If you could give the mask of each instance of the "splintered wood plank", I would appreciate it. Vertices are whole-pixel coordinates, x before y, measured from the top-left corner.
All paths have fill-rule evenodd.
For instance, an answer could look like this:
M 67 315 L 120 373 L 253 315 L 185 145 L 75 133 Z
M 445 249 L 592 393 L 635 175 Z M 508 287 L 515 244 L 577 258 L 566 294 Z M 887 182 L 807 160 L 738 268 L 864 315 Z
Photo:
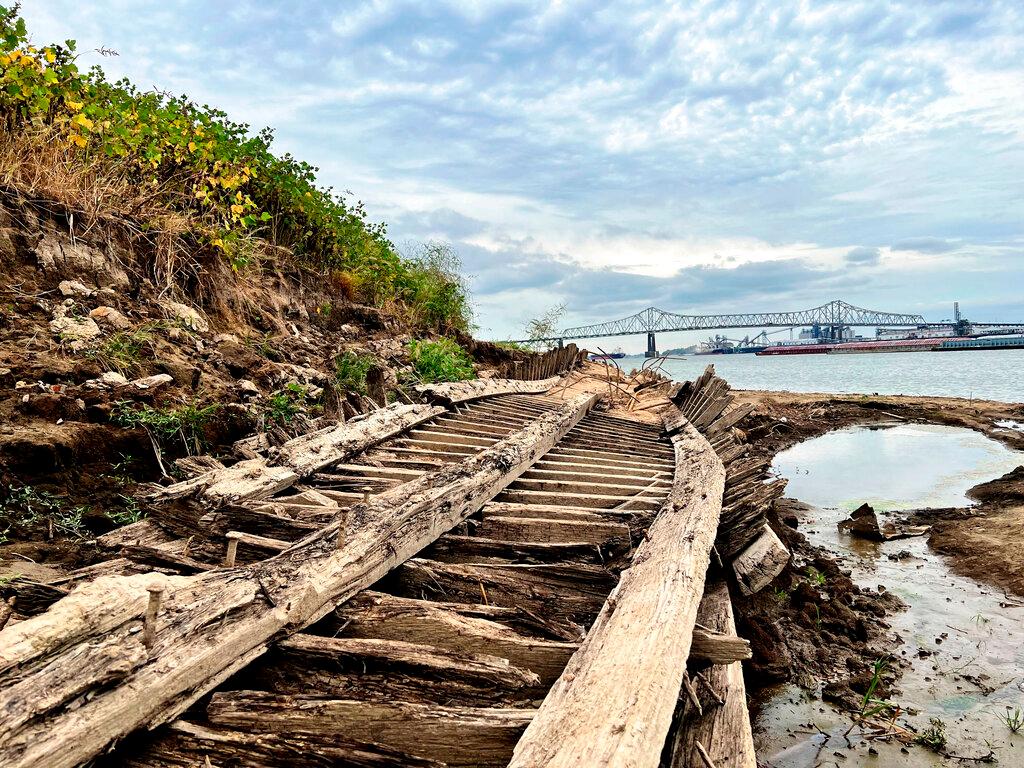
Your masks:
M 442 562 L 468 564 L 532 564 L 577 563 L 597 565 L 603 565 L 615 554 L 628 548 L 627 544 L 616 541 L 609 544 L 597 544 L 582 542 L 555 543 L 528 541 L 520 542 L 487 538 L 478 535 L 470 536 L 447 534 L 439 538 L 422 554 L 426 558 Z
M 602 494 L 566 493 L 526 490 L 510 487 L 497 496 L 497 501 L 517 503 L 530 503 L 592 507 L 608 509 L 639 510 L 657 510 L 661 507 L 663 494 L 654 495 L 657 488 L 630 496 L 613 496 Z
M 667 745 L 668 760 L 664 764 L 666 768 L 687 768 L 706 764 L 697 747 L 699 742 L 716 768 L 757 768 L 741 663 L 735 661 L 728 664 L 719 664 L 700 670 L 712 692 L 706 690 L 704 681 L 694 681 L 694 687 L 703 705 L 699 714 L 688 697 L 682 697 L 677 712 L 678 719 Z M 729 637 L 735 635 L 735 623 L 727 586 L 724 581 L 717 580 L 708 585 L 698 612 L 698 622 Z M 691 672 L 699 671 L 691 662 Z M 716 698 L 725 703 L 718 706 Z
M 628 512 L 618 512 L 597 508 L 505 502 L 494 501 L 487 504 L 482 508 L 481 513 L 484 519 L 490 516 L 500 516 L 524 518 L 535 517 L 550 519 L 561 519 L 585 522 L 612 519 L 626 519 L 632 514 Z
M 445 409 L 434 406 L 396 404 L 374 412 L 361 420 L 341 423 L 290 440 L 279 447 L 269 459 L 261 457 L 243 460 L 229 468 L 216 468 L 192 478 L 158 490 L 150 496 L 153 501 L 162 501 L 198 493 L 216 504 L 234 500 L 267 498 L 305 477 L 356 454 L 386 439 L 442 413 Z
M 477 379 L 466 381 L 424 385 L 416 387 L 417 391 L 432 399 L 452 404 L 465 402 L 491 396 L 515 393 L 539 394 L 547 391 L 558 383 L 560 377 L 554 377 L 537 381 L 525 381 L 509 379 Z
M 597 471 L 611 473 L 612 469 L 624 474 L 651 475 L 655 474 L 672 479 L 673 466 L 669 464 L 661 464 L 645 460 L 640 457 L 634 457 L 635 460 L 623 460 L 619 458 L 606 455 L 596 457 L 592 456 L 577 456 L 555 450 L 544 457 L 542 464 L 544 468 L 559 469 L 563 467 L 578 468 L 582 471 Z
M 551 690 L 516 748 L 510 765 L 514 768 L 550 766 L 631 766 L 651 768 L 658 766 L 679 694 L 720 512 L 726 470 L 706 440 L 691 425 L 685 425 L 673 439 L 677 467 L 673 489 L 641 544 L 581 645 Z
M 227 766 L 250 768 L 332 768 L 343 765 L 364 768 L 444 768 L 443 763 L 418 757 L 377 744 L 349 740 L 335 734 L 277 733 L 238 730 L 233 728 L 202 725 L 186 721 L 175 721 L 149 738 L 144 749 L 133 749 L 130 741 L 121 751 L 118 764 L 128 768 L 195 768 Z
M 670 483 L 654 480 L 649 480 L 638 485 L 622 485 L 609 482 L 595 483 L 590 481 L 585 477 L 578 477 L 571 479 L 559 479 L 528 477 L 520 477 L 514 485 L 517 490 L 545 491 L 554 493 L 573 494 L 595 494 L 609 496 L 631 497 L 648 490 L 662 494 L 667 493 L 670 487 Z
M 0 632 L 0 746 L 4 751 L 6 768 L 70 768 L 86 762 L 135 729 L 163 724 L 177 717 L 203 695 L 263 654 L 271 642 L 298 631 L 380 578 L 473 513 L 544 454 L 591 408 L 597 396 L 580 394 L 487 450 L 394 488 L 356 506 L 280 554 L 252 566 L 216 570 L 194 577 L 165 578 L 153 626 L 153 642 L 143 663 L 123 677 L 74 699 L 73 708 L 58 704 L 21 725 L 9 725 L 11 668 L 18 665 L 17 678 L 32 680 L 33 671 L 93 640 L 101 627 L 108 632 L 143 615 L 150 601 L 151 577 L 109 577 L 97 595 L 95 582 L 75 590 L 48 611 Z M 94 660 L 88 673 L 102 680 L 125 660 L 115 652 Z
M 277 693 L 298 694 L 314 691 L 325 697 L 387 701 L 399 700 L 467 705 L 511 703 L 539 695 L 540 678 L 532 671 L 514 665 L 506 658 L 487 653 L 468 653 L 400 639 L 328 637 L 300 633 L 277 644 L 275 651 L 246 673 L 261 681 L 261 687 Z
M 369 702 L 356 700 L 326 699 L 315 696 L 285 696 L 253 691 L 233 691 L 213 694 L 206 714 L 213 725 L 234 727 L 242 730 L 280 734 L 338 735 L 351 740 L 366 741 L 452 766 L 505 766 L 517 739 L 533 716 L 533 710 L 504 708 L 450 707 L 428 704 Z
M 578 621 L 588 619 L 599 610 L 608 592 L 615 584 L 615 577 L 603 568 L 585 565 L 457 564 L 417 559 L 410 560 L 397 568 L 392 576 L 397 587 L 408 595 L 477 602 L 510 607 L 521 607 L 539 615 Z
M 493 620 L 460 613 L 450 604 L 396 597 L 380 593 L 364 594 L 337 610 L 345 637 L 360 637 L 407 641 L 467 654 L 486 654 L 507 659 L 512 664 L 537 674 L 543 684 L 548 685 L 556 679 L 572 654 L 578 647 L 577 643 L 547 640 L 529 637 Z
M 658 486 L 662 486 L 667 488 L 671 486 L 671 477 L 667 475 L 664 479 L 653 477 L 649 474 L 616 474 L 599 471 L 576 469 L 572 471 L 542 468 L 536 466 L 521 476 L 521 480 L 565 480 L 593 484 L 623 485 L 633 487 L 646 487 L 656 481 Z

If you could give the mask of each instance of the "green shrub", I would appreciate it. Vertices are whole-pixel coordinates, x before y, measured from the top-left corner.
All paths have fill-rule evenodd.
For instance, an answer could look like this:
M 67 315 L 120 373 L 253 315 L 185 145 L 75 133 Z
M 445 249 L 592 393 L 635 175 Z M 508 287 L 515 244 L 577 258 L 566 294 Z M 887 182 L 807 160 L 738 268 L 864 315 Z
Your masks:
M 401 258 L 387 238 L 384 225 L 369 222 L 362 203 L 352 203 L 316 182 L 318 169 L 287 154 L 279 157 L 272 152 L 273 131 L 267 128 L 253 134 L 248 125 L 232 122 L 224 112 L 158 91 L 141 91 L 126 80 L 109 82 L 100 68 L 79 71 L 73 39 L 61 44 L 33 45 L 17 8 L 0 7 L 0 121 L 13 145 L 5 145 L 0 175 L 6 180 L 38 180 L 56 163 L 63 167 L 56 184 L 62 199 L 105 213 L 104 207 L 148 221 L 143 228 L 166 232 L 168 219 L 176 217 L 183 235 L 220 252 L 237 272 L 255 259 L 254 238 L 288 249 L 300 262 L 326 276 L 337 275 L 343 296 L 406 308 L 413 320 L 436 332 L 465 331 L 469 325 L 469 303 L 450 248 L 432 244 L 410 261 Z
M 9 488 L 0 499 L 0 536 L 6 540 L 8 534 L 12 532 L 24 534 L 44 526 L 50 531 L 70 536 L 80 536 L 83 532 L 83 515 L 87 511 L 86 507 L 65 507 L 59 497 L 49 492 L 27 485 L 16 488 Z
M 406 308 L 410 325 L 444 334 L 470 331 L 472 315 L 468 291 L 460 274 L 461 264 L 451 245 L 437 242 L 429 242 L 421 246 L 418 251 L 408 262 L 398 278 L 398 296 Z
M 122 505 L 121 507 L 110 507 L 105 510 L 105 514 L 108 519 L 117 526 L 120 527 L 139 522 L 147 516 L 145 511 L 141 508 L 138 502 L 134 497 L 124 494 L 119 494 Z
M 264 413 L 264 420 L 265 424 L 275 423 L 281 426 L 286 426 L 291 423 L 298 414 L 306 411 L 309 397 L 307 388 L 295 382 L 290 382 L 283 388 L 272 394 L 268 401 L 268 405 Z
M 476 378 L 472 360 L 468 353 L 453 340 L 446 338 L 440 338 L 435 341 L 415 340 L 409 344 L 410 358 L 414 369 L 420 380 L 426 383 L 457 381 Z
M 145 428 L 161 446 L 165 447 L 169 444 L 178 444 L 189 454 L 198 454 L 203 452 L 207 445 L 205 434 L 205 428 L 220 407 L 219 403 L 203 407 L 193 404 L 167 409 L 157 409 L 145 404 L 135 405 L 129 401 L 120 401 L 115 404 L 110 420 L 117 425 L 127 428 Z
M 335 358 L 336 381 L 340 389 L 365 394 L 367 387 L 367 375 L 374 362 L 374 357 L 367 355 L 361 355 L 353 351 L 346 351 Z

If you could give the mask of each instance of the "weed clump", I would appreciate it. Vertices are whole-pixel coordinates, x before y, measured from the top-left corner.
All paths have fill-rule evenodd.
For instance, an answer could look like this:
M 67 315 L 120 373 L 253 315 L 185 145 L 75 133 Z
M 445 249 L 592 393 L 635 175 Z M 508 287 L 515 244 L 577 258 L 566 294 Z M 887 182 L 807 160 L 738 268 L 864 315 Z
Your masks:
M 944 721 L 939 718 L 930 718 L 930 723 L 929 727 L 919 734 L 916 739 L 916 743 L 926 747 L 937 753 L 941 753 L 945 748 L 947 744 L 947 739 Z
M 88 508 L 82 507 L 65 507 L 59 497 L 47 491 L 27 485 L 16 488 L 8 488 L 0 500 L 0 543 L 6 542 L 10 533 L 14 533 L 20 537 L 27 532 L 44 526 L 51 536 L 56 533 L 68 536 L 82 536 L 84 531 L 83 517 Z
M 416 374 L 422 382 L 427 383 L 459 381 L 475 378 L 475 371 L 472 360 L 468 353 L 452 339 L 441 338 L 434 341 L 416 340 L 410 342 L 409 349 L 411 363 Z
M 151 347 L 154 337 L 147 325 L 137 329 L 126 331 L 118 331 L 110 335 L 97 345 L 85 351 L 85 355 L 98 363 L 106 370 L 113 370 L 126 376 L 137 370 L 145 350 Z
M 207 445 L 205 429 L 220 407 L 218 403 L 200 407 L 196 403 L 168 409 L 158 409 L 144 404 L 136 406 L 129 401 L 120 401 L 115 404 L 110 420 L 115 424 L 127 428 L 144 428 L 158 444 L 165 448 L 169 445 L 180 446 L 187 454 L 197 455 L 203 452 Z
M 367 355 L 362 355 L 353 351 L 347 351 L 335 357 L 335 366 L 336 382 L 341 390 L 365 394 L 367 390 L 367 377 L 370 369 L 374 363 L 374 357 Z
M 265 425 L 276 424 L 283 427 L 290 425 L 298 414 L 307 412 L 311 406 L 316 409 L 317 405 L 310 396 L 307 387 L 295 382 L 291 382 L 271 395 L 263 415 Z

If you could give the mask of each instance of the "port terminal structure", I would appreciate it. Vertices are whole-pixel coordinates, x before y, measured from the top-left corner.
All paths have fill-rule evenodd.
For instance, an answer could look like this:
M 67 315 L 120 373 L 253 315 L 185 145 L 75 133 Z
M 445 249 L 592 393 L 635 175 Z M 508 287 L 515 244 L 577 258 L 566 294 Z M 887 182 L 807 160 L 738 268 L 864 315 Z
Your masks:
M 519 343 L 540 341 L 554 343 L 560 347 L 568 340 L 647 334 L 646 358 L 658 356 L 656 333 L 665 332 L 738 328 L 793 328 L 801 326 L 819 326 L 824 339 L 842 339 L 844 329 L 851 327 L 926 329 L 949 329 L 960 337 L 1015 333 L 1024 333 L 1024 323 L 974 323 L 961 317 L 957 303 L 953 321 L 930 323 L 920 314 L 895 313 L 861 308 L 840 300 L 835 300 L 818 307 L 794 311 L 707 315 L 684 315 L 650 307 L 630 316 L 606 322 L 566 328 L 550 338 L 523 340 Z

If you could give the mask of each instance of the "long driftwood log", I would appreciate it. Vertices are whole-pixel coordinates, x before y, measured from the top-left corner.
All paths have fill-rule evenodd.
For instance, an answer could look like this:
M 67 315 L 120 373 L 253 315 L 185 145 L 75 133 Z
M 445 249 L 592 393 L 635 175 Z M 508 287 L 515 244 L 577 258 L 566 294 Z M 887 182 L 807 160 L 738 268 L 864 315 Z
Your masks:
M 450 404 L 456 404 L 490 396 L 505 394 L 538 394 L 546 392 L 558 383 L 559 377 L 555 377 L 534 381 L 525 381 L 513 379 L 479 379 L 457 382 L 423 385 L 416 387 L 416 391 L 430 399 Z
M 230 467 L 216 467 L 195 477 L 160 489 L 151 495 L 152 501 L 162 501 L 197 494 L 215 504 L 250 499 L 265 499 L 306 477 L 344 460 L 397 434 L 443 413 L 444 409 L 438 406 L 395 404 L 374 412 L 362 419 L 343 422 L 295 438 L 283 444 L 268 457 L 256 457 L 242 460 Z
M 656 768 L 660 759 L 682 683 L 720 511 L 725 477 L 724 467 L 707 440 L 688 424 L 682 425 L 673 438 L 676 466 L 673 488 L 648 533 L 585 638 L 517 744 L 510 766 L 514 768 L 549 766 L 631 766 Z
M 117 577 L 73 591 L 49 610 L 0 633 L 0 751 L 8 768 L 68 768 L 82 764 L 134 730 L 163 724 L 177 717 L 201 696 L 264 653 L 270 643 L 312 623 L 413 555 L 474 512 L 530 466 L 587 413 L 597 396 L 579 395 L 478 454 L 412 480 L 352 508 L 275 557 L 245 567 L 220 569 L 191 577 L 155 579 L 154 574 Z

